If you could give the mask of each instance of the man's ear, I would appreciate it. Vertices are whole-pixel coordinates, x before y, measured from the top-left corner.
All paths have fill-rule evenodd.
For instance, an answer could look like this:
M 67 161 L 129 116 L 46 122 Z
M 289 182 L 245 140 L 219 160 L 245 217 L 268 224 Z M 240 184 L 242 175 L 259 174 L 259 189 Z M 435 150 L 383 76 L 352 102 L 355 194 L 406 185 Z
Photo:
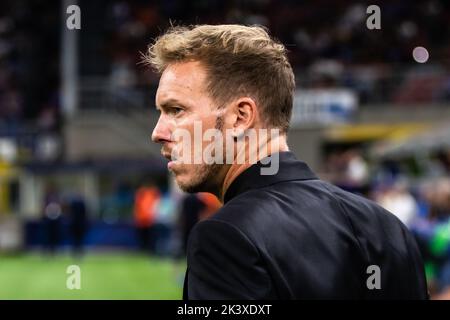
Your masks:
M 234 101 L 231 109 L 232 115 L 233 113 L 232 122 L 233 136 L 238 137 L 244 133 L 247 129 L 255 127 L 258 117 L 258 112 L 257 107 L 255 102 L 252 98 L 248 97 L 243 97 Z

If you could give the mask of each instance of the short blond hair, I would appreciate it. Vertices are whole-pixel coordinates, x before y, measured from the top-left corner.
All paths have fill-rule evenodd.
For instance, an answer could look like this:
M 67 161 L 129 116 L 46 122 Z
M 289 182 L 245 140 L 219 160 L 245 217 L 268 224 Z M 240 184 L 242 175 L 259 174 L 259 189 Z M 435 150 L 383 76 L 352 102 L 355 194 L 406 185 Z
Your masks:
M 227 25 L 197 25 L 188 27 L 173 26 L 150 45 L 147 53 L 144 57 L 144 61 L 153 67 L 158 73 L 162 73 L 168 65 L 179 62 L 188 61 L 199 61 L 206 69 L 208 78 L 207 89 L 212 99 L 221 106 L 243 95 L 252 97 L 260 107 L 262 119 L 268 126 L 278 128 L 284 133 L 288 131 L 292 110 L 295 81 L 291 65 L 288 60 L 285 47 L 280 43 L 271 38 L 265 29 L 259 26 Z

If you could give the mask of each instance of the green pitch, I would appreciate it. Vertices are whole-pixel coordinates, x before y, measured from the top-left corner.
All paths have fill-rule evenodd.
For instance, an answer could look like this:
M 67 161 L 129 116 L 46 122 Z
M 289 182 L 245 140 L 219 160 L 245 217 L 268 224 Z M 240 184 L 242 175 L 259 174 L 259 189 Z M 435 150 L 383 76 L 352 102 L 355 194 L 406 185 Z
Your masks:
M 171 259 L 163 259 L 134 254 L 98 254 L 90 253 L 80 260 L 75 260 L 68 255 L 57 255 L 52 257 L 35 254 L 13 255 L 0 255 L 0 299 L 182 299 L 182 289 L 185 266 L 184 262 L 175 264 Z M 67 281 L 71 274 L 66 272 L 70 265 L 78 265 L 80 269 L 80 289 L 67 289 Z

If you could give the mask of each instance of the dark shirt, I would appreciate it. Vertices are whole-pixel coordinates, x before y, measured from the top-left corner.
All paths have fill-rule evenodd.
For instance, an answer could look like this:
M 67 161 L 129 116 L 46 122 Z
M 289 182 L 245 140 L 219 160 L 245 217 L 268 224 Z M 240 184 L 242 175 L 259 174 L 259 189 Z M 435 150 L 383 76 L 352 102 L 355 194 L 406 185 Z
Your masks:
M 215 215 L 197 224 L 191 232 L 188 247 L 188 264 L 183 295 L 183 299 L 427 299 L 428 295 L 422 260 L 414 239 L 404 225 L 392 214 L 370 200 L 350 193 L 317 178 L 304 162 L 297 160 L 292 152 L 280 152 L 279 157 L 279 171 L 274 175 L 261 175 L 260 170 L 263 165 L 259 162 L 246 170 L 234 180 L 225 194 L 224 205 Z

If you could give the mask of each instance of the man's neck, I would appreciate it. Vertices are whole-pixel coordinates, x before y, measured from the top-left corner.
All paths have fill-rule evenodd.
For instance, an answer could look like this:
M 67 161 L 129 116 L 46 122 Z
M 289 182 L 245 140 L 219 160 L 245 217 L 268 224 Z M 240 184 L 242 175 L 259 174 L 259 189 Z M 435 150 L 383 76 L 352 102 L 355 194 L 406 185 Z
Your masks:
M 281 135 L 273 138 L 266 142 L 255 146 L 249 146 L 248 144 L 240 151 L 246 153 L 240 155 L 238 150 L 238 152 L 234 158 L 234 161 L 229 168 L 223 180 L 222 186 L 219 193 L 219 200 L 224 203 L 225 194 L 232 182 L 243 172 L 251 166 L 265 157 L 270 155 L 274 153 L 280 152 L 289 151 L 285 135 Z M 243 162 L 241 158 L 246 159 Z M 261 152 L 262 150 L 266 150 L 265 152 Z M 243 158 L 238 157 L 240 156 Z

